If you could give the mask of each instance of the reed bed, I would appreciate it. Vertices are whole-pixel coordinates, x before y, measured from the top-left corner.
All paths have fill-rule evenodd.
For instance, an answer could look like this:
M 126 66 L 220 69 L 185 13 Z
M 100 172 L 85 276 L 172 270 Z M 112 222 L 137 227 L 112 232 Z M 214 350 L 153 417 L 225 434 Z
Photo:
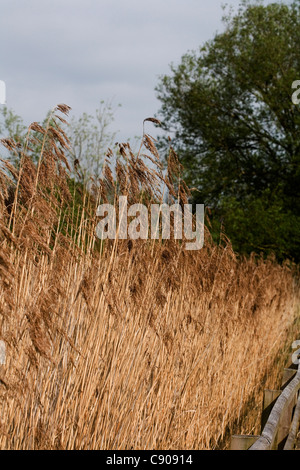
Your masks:
M 0 366 L 0 449 L 210 449 L 227 448 L 229 433 L 259 433 L 262 388 L 276 388 L 291 343 L 299 333 L 299 288 L 297 272 L 291 264 L 278 265 L 274 259 L 255 256 L 246 259 L 236 256 L 224 234 L 220 244 L 214 244 L 206 228 L 204 247 L 198 251 L 188 251 L 176 240 L 112 240 L 100 243 L 95 234 L 97 203 L 113 199 L 117 203 L 118 195 L 126 194 L 131 202 L 160 200 L 162 182 L 171 196 L 184 203 L 190 194 L 180 177 L 180 165 L 171 147 L 167 175 L 162 172 L 154 140 L 145 132 L 138 154 L 134 156 L 128 144 L 119 144 L 115 168 L 112 168 L 113 150 L 108 150 L 101 180 L 92 182 L 88 191 L 79 185 L 76 204 L 75 185 L 70 185 L 69 166 L 65 153 L 69 145 L 67 136 L 60 126 L 70 108 L 60 104 L 53 112 L 45 129 L 34 123 L 30 126 L 25 146 L 21 149 L 9 138 L 2 142 L 10 151 L 19 154 L 19 165 L 13 166 L 4 159 L 0 179 L 0 338 L 6 343 L 6 363 Z M 152 160 L 152 169 L 144 163 L 147 158 Z

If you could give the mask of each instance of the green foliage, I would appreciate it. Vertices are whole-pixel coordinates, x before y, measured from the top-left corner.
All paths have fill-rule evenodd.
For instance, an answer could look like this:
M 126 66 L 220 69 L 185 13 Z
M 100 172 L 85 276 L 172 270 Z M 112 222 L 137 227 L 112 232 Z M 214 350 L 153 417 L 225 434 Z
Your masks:
M 25 138 L 26 132 L 26 128 L 21 117 L 16 114 L 10 109 L 6 106 L 0 106 L 0 134 L 5 137 L 9 137 L 20 141 Z
M 25 139 L 27 130 L 24 124 L 22 119 L 19 115 L 15 114 L 13 110 L 8 108 L 7 106 L 0 106 L 0 138 L 10 138 L 14 140 L 21 152 Z M 17 163 L 18 159 L 19 159 L 17 151 L 15 154 L 11 153 L 9 158 L 14 162 L 12 163 Z M 1 150 L 4 151 L 3 147 Z
M 62 199 L 58 189 L 56 196 L 57 199 L 58 223 L 54 228 L 52 234 L 52 245 L 53 247 L 58 234 L 61 234 L 69 240 L 72 239 L 74 243 L 74 246 L 81 246 L 83 250 L 87 250 L 90 242 L 94 237 L 92 235 L 87 229 L 90 225 L 90 221 L 96 211 L 96 200 L 87 190 L 86 186 L 82 182 L 67 176 L 66 181 L 71 196 L 69 200 Z M 97 239 L 94 242 L 94 250 L 99 251 L 101 247 L 101 241 Z
M 109 147 L 113 145 L 116 133 L 110 131 L 110 127 L 114 119 L 114 109 L 111 103 L 106 103 L 102 100 L 99 107 L 93 115 L 84 112 L 79 118 L 72 118 L 67 131 L 71 142 L 70 158 L 80 169 L 82 179 L 85 180 L 92 176 L 97 179 L 100 177 L 105 155 Z
M 236 198 L 232 197 L 225 198 L 222 202 L 222 210 L 225 223 L 225 232 L 227 232 L 226 227 L 230 226 L 230 238 L 234 249 L 242 254 L 246 254 L 253 251 L 258 252 L 262 252 L 267 255 L 275 253 L 279 261 L 289 258 L 292 252 L 295 259 L 300 259 L 300 217 L 296 215 L 291 211 L 284 208 L 282 195 L 279 193 L 273 194 L 267 189 L 258 197 L 252 194 L 242 203 L 238 202 Z
M 101 173 L 105 155 L 109 147 L 113 145 L 116 133 L 111 131 L 110 127 L 114 120 L 114 114 L 115 110 L 110 102 L 100 101 L 100 106 L 96 110 L 94 115 L 84 112 L 81 116 L 72 118 L 69 123 L 61 123 L 62 128 L 66 134 L 70 141 L 70 148 L 66 155 L 71 167 L 75 167 L 73 175 L 74 179 L 80 175 L 80 179 L 85 182 L 92 176 L 97 179 L 99 178 Z M 0 108 L 0 138 L 11 138 L 19 144 L 20 153 L 25 144 L 27 133 L 27 129 L 23 122 L 23 119 L 12 110 L 5 106 Z M 31 130 L 32 141 L 30 142 L 33 160 L 37 163 L 41 149 L 41 143 L 34 139 L 38 134 Z M 17 154 L 10 153 L 8 157 L 14 164 L 18 164 L 19 158 Z M 51 111 L 49 111 L 44 119 L 41 123 L 42 127 L 46 127 Z M 56 127 L 55 122 L 50 120 L 49 125 Z
M 266 6 L 259 3 L 244 2 L 235 15 L 231 13 L 224 18 L 225 29 L 197 51 L 186 54 L 179 65 L 171 67 L 171 76 L 162 76 L 156 90 L 162 104 L 159 116 L 165 129 L 172 134 L 173 144 L 186 171 L 185 180 L 198 189 L 196 201 L 211 207 L 213 216 L 224 222 L 226 232 L 240 252 L 261 251 L 268 253 L 273 249 L 280 259 L 285 256 L 300 260 L 298 244 L 299 240 L 300 202 L 299 194 L 300 180 L 300 107 L 292 103 L 292 83 L 300 77 L 300 1 L 295 1 L 289 5 L 277 2 Z M 166 143 L 161 140 L 160 147 Z

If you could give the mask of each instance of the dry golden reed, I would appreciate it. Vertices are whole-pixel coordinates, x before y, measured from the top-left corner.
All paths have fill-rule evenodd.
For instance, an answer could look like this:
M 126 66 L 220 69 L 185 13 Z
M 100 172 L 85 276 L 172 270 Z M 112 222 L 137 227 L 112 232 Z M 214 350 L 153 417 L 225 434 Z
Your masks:
M 167 173 L 162 171 L 154 139 L 144 133 L 139 152 L 135 156 L 128 143 L 118 144 L 116 156 L 110 148 L 106 156 L 102 178 L 91 185 L 89 191 L 71 182 L 65 152 L 70 142 L 57 121 L 65 122 L 69 107 L 60 104 L 53 111 L 45 128 L 35 123 L 31 124 L 17 167 L 4 161 L 0 177 L 0 337 L 6 344 L 6 363 L 0 367 L 0 449 L 207 449 L 226 448 L 231 433 L 258 433 L 259 427 L 262 389 L 277 387 L 284 362 L 290 353 L 290 345 L 299 333 L 299 287 L 297 274 L 291 264 L 277 265 L 275 260 L 252 256 L 248 259 L 238 258 L 224 234 L 220 245 L 214 244 L 207 229 L 204 248 L 190 253 L 184 249 L 184 242 L 172 240 L 112 240 L 101 243 L 95 236 L 97 203 L 107 201 L 117 202 L 120 194 L 127 195 L 130 202 L 141 201 L 146 204 L 164 199 L 163 188 L 168 187 L 169 197 L 182 203 L 188 201 L 189 191 L 181 179 L 182 170 L 175 153 L 171 148 Z M 7 139 L 2 142 L 12 152 L 16 152 L 16 143 Z

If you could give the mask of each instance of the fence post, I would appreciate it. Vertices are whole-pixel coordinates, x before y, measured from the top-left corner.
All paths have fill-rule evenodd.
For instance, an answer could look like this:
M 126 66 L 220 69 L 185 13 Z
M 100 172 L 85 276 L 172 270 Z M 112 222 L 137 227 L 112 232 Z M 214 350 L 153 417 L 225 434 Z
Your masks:
M 256 441 L 260 436 L 250 435 L 233 435 L 231 438 L 231 443 L 230 450 L 248 450 Z
M 297 371 L 297 369 L 290 367 L 288 368 L 284 368 L 283 373 L 282 379 L 281 390 L 283 390 L 294 377 L 296 375 Z
M 261 434 L 263 430 L 268 419 L 272 409 L 277 399 L 283 391 L 279 390 L 272 390 L 266 389 L 264 390 L 263 401 L 263 406 L 261 418 Z

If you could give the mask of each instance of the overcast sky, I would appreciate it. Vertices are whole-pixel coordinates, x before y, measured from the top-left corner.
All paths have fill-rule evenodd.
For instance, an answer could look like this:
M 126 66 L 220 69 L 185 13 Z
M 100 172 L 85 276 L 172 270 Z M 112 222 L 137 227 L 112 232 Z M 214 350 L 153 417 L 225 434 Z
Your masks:
M 177 64 L 185 52 L 196 49 L 207 40 L 211 39 L 217 31 L 223 31 L 221 19 L 223 14 L 222 5 L 227 3 L 235 8 L 240 4 L 239 0 L 153 0 L 0 0 L 0 80 L 5 80 L 7 105 L 23 118 L 26 125 L 43 119 L 49 109 L 60 103 L 67 103 L 72 109 L 70 116 L 78 116 L 84 112 L 93 113 L 101 100 L 112 100 L 115 105 L 122 104 L 115 112 L 115 121 L 110 129 L 118 131 L 117 141 L 126 140 L 142 133 L 142 122 L 144 118 L 154 116 L 161 104 L 156 98 L 155 89 L 160 75 L 169 73 L 171 63 Z

